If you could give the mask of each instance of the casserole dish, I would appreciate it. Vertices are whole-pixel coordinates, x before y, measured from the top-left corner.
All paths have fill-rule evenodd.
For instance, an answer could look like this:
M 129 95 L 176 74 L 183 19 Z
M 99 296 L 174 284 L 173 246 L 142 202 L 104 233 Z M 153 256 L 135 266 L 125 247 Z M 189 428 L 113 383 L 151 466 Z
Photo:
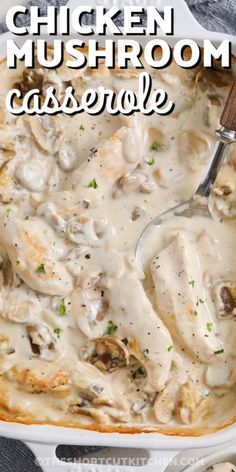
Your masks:
M 160 450 L 168 450 L 170 455 L 174 455 L 177 450 L 189 447 L 206 447 L 228 441 L 234 437 L 235 426 L 231 426 L 222 431 L 200 438 L 185 437 L 184 440 L 180 437 L 166 437 L 156 433 L 140 434 L 136 435 L 132 434 L 106 433 L 108 432 L 100 433 L 92 431 L 77 430 L 51 426 L 30 425 L 30 426 L 15 424 L 1 422 L 0 433 L 5 436 L 17 438 L 21 439 L 27 442 L 32 440 L 30 447 L 35 451 L 37 442 L 41 443 L 40 449 L 38 449 L 38 456 L 49 456 L 49 463 L 48 470 L 53 470 L 52 466 L 53 460 L 53 447 L 49 446 L 42 446 L 42 443 L 57 444 L 59 443 L 76 444 L 112 445 L 118 447 L 122 447 L 133 446 L 138 448 L 143 447 L 158 449 L 157 456 L 159 458 L 161 454 Z M 198 41 L 200 46 L 203 38 L 215 39 L 216 44 L 226 37 L 225 35 L 208 32 L 201 28 L 192 17 L 184 2 L 175 1 L 171 2 L 176 9 L 176 39 L 190 35 L 194 39 Z M 64 468 L 69 468 L 69 470 L 74 470 L 74 466 L 64 465 Z M 182 31 L 181 24 L 186 24 L 186 30 Z M 43 467 L 46 471 L 47 464 Z M 3 36 L 4 42 L 7 36 Z M 171 42 L 174 45 L 175 38 Z M 3 44 L 3 56 L 5 52 Z M 160 1 L 160 10 L 162 5 Z M 235 39 L 229 38 L 233 41 Z

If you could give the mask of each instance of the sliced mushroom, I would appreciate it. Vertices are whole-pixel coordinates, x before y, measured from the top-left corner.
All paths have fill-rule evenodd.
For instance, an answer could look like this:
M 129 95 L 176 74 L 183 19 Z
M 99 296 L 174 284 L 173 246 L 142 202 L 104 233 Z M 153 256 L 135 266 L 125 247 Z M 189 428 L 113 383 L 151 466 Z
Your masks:
M 45 166 L 45 164 L 42 160 L 36 159 L 30 160 L 22 160 L 18 162 L 15 168 L 15 176 L 17 180 L 21 185 L 23 187 L 30 191 L 35 192 L 41 192 L 45 190 L 47 186 L 50 174 L 50 166 Z
M 91 417 L 93 419 L 98 423 L 107 424 L 109 421 L 109 416 L 103 412 L 100 408 L 95 408 L 91 406 L 84 406 L 77 403 L 78 404 L 74 404 L 70 405 L 68 410 L 71 414 L 75 415 L 79 415 Z
M 213 207 L 223 218 L 228 219 L 235 219 L 236 215 L 236 174 L 229 165 L 223 166 L 218 175 L 217 180 L 213 188 L 211 201 Z
M 184 176 L 183 171 L 178 171 L 180 172 L 172 174 L 172 173 L 167 170 L 162 168 L 158 166 L 153 173 L 153 177 L 154 177 L 159 187 L 164 188 L 168 188 L 172 187 Z
M 194 424 L 201 423 L 205 418 L 210 416 L 213 412 L 212 407 L 212 399 L 209 392 L 204 393 L 202 388 L 194 384 L 192 380 L 187 381 L 189 382 L 183 384 L 180 388 L 179 395 L 175 412 L 177 418 L 181 423 L 188 424 Z
M 119 179 L 117 183 L 118 183 L 118 187 L 122 188 L 123 192 L 126 194 L 128 194 L 132 192 L 137 191 L 144 193 L 151 193 L 155 190 L 156 186 L 155 182 L 150 179 L 145 173 L 135 171 L 130 174 Z
M 176 406 L 179 391 L 181 383 L 180 378 L 175 377 L 168 381 L 165 387 L 161 391 L 158 395 L 155 401 L 153 408 L 154 413 L 157 421 L 161 423 L 166 424 L 170 422 L 174 414 Z
M 115 230 L 113 226 L 107 224 L 107 221 L 104 219 L 97 221 L 90 217 L 85 216 L 81 215 L 77 221 L 73 220 L 68 223 L 67 228 L 67 235 L 69 240 L 75 244 L 90 247 L 98 247 L 102 245 L 109 239 L 114 236 Z
M 74 170 L 78 162 L 78 155 L 72 145 L 68 142 L 63 139 L 57 153 L 57 157 L 59 166 L 63 171 L 68 172 Z
M 233 81 L 233 75 L 232 70 L 218 69 L 219 70 L 214 69 L 204 68 L 202 67 L 200 71 L 197 73 L 196 80 L 196 84 L 200 87 L 202 91 L 211 90 L 215 90 L 215 88 L 220 88 L 227 87 L 231 85 Z
M 28 325 L 27 330 L 31 344 L 32 352 L 47 361 L 53 361 L 57 359 L 59 355 L 60 351 L 59 344 L 58 340 L 51 329 L 44 323 L 35 323 L 37 324 Z
M 214 288 L 214 299 L 219 316 L 223 318 L 231 318 L 236 316 L 236 283 L 228 281 L 224 281 L 217 284 Z
M 19 82 L 14 83 L 14 88 L 16 88 L 21 92 L 23 97 L 27 92 L 28 92 L 33 89 L 38 89 L 42 92 L 43 85 L 44 79 L 43 73 L 43 69 L 34 69 L 30 70 L 24 70 L 21 78 Z
M 129 364 L 129 352 L 124 343 L 118 339 L 114 337 L 110 336 L 104 336 L 93 339 L 89 344 L 85 355 L 85 359 L 95 366 L 101 370 L 105 372 L 112 372 L 118 368 L 124 367 Z
M 210 143 L 207 135 L 199 131 L 195 131 L 194 129 L 188 129 L 190 130 L 185 130 L 180 133 L 179 138 L 179 156 L 181 161 L 187 165 L 190 169 L 195 171 L 199 169 L 199 167 L 205 160 L 209 156 Z
M 66 223 L 64 219 L 58 212 L 55 204 L 51 202 L 45 202 L 38 206 L 37 210 L 36 212 L 37 216 L 44 218 L 47 223 L 58 233 L 62 235 L 64 235 L 66 231 Z
M 219 174 L 218 174 L 216 182 L 213 188 L 213 193 L 218 196 L 224 197 L 228 197 L 231 193 L 233 193 L 236 187 L 236 175 L 232 170 L 230 166 L 226 165 L 224 165 L 220 170 Z
M 45 115 L 41 117 L 37 116 L 31 116 L 27 115 L 24 119 L 29 125 L 34 139 L 36 144 L 40 150 L 49 155 L 53 155 L 58 151 L 58 147 L 60 142 L 58 139 L 61 133 L 61 131 L 57 123 L 53 117 Z

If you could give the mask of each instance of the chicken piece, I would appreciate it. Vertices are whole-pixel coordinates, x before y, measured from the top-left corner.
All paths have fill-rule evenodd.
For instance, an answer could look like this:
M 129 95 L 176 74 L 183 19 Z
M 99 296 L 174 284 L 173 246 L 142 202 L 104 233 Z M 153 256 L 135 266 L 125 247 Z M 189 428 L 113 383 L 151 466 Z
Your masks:
M 41 220 L 36 218 L 23 221 L 13 215 L 4 222 L 1 220 L 0 227 L 1 231 L 0 238 L 0 242 L 6 251 L 11 262 L 14 270 L 29 287 L 42 293 L 53 295 L 58 295 L 65 296 L 71 292 L 73 287 L 72 278 L 62 262 L 58 261 L 59 257 L 55 244 L 56 236 L 49 226 Z
M 158 253 L 151 263 L 151 271 L 155 287 L 156 301 L 158 312 L 177 344 L 178 344 L 201 362 L 208 364 L 209 363 L 219 362 L 219 353 L 222 359 L 224 355 L 223 345 L 217 336 L 214 327 L 210 333 L 207 329 L 208 322 L 212 326 L 212 319 L 205 300 L 205 295 L 203 283 L 203 278 L 195 245 L 189 239 L 184 232 L 179 231 L 170 244 Z
M 144 125 L 143 118 L 138 116 L 134 117 L 129 117 L 125 122 L 127 126 L 122 127 L 112 136 L 100 144 L 97 149 L 91 149 L 88 158 L 74 172 L 72 176 L 72 186 L 73 192 L 67 191 L 52 193 L 49 198 L 33 202 L 34 206 L 44 203 L 53 203 L 56 208 L 56 213 L 62 217 L 68 219 L 73 215 L 80 216 L 85 209 L 93 207 L 99 206 L 106 197 L 110 197 L 115 184 L 122 178 L 132 172 L 140 162 L 143 162 L 149 150 L 148 128 Z M 142 180 L 141 185 L 141 191 L 149 193 L 155 185 L 155 183 L 146 182 L 147 178 L 141 175 Z
M 145 391 L 159 391 L 164 385 L 168 378 L 173 355 L 171 347 L 173 343 L 170 335 L 168 331 L 153 309 L 151 303 L 147 297 L 140 281 L 131 275 L 124 275 L 122 279 L 111 279 L 107 294 L 109 302 L 109 309 L 107 319 L 112 321 L 117 328 L 115 334 L 121 339 L 125 338 L 127 339 L 131 338 L 128 347 L 133 355 L 137 358 L 144 367 L 147 373 L 147 377 Z
M 18 323 L 23 323 L 33 321 L 35 317 L 37 318 L 41 310 L 40 303 L 34 291 L 25 285 L 19 277 L 14 271 L 11 263 L 7 257 L 4 257 L 0 264 L 2 268 L 0 271 L 1 282 L 0 301 L 0 315 L 6 319 Z
M 21 188 L 14 175 L 15 163 L 13 159 L 7 160 L 0 166 L 0 201 L 3 203 L 11 203 L 19 200 L 23 193 Z
M 133 119 L 128 122 L 130 126 L 122 127 L 112 136 L 91 152 L 88 158 L 74 173 L 73 179 L 74 183 L 74 188 L 78 196 L 81 196 L 81 203 L 84 199 L 91 204 L 97 206 L 102 199 L 111 191 L 114 184 L 121 178 L 133 171 L 139 163 L 143 161 L 148 149 L 148 129 L 144 126 L 143 117 L 136 117 L 132 117 Z
M 31 361 L 30 365 L 16 365 L 9 370 L 5 375 L 8 380 L 13 383 L 19 386 L 19 388 L 27 392 L 32 393 L 52 392 L 53 391 L 68 389 L 69 387 L 70 376 L 64 369 L 54 365 L 50 366 L 44 363 L 38 363 Z

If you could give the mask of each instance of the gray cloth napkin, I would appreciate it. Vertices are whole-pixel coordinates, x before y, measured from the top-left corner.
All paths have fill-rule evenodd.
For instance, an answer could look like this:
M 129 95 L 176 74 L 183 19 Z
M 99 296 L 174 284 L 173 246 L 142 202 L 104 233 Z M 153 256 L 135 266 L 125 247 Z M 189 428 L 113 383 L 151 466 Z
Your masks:
M 236 0 L 186 0 L 193 14 L 202 26 L 209 30 L 223 32 L 236 35 Z M 0 472 L 40 472 L 41 468 L 36 465 L 34 456 L 30 450 L 21 442 L 4 438 L 0 438 Z M 76 446 L 64 446 L 60 448 L 59 457 L 80 457 L 97 448 L 88 448 Z M 37 5 L 45 10 L 47 5 L 52 5 L 57 6 L 66 4 L 68 0 L 30 0 L 28 5 Z M 0 23 L 0 33 L 6 31 L 6 26 Z

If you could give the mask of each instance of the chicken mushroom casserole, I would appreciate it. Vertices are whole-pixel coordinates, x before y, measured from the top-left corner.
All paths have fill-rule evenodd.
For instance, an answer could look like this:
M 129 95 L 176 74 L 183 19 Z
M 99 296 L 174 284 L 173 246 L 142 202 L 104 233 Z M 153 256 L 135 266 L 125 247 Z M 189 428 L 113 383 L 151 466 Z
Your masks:
M 62 66 L 55 71 L 37 67 L 33 70 L 8 70 L 4 61 L 1 65 L 0 154 L 0 249 L 1 257 L 0 338 L 0 416 L 3 420 L 30 423 L 49 423 L 111 431 L 134 431 L 154 430 L 169 434 L 205 434 L 233 422 L 236 417 L 236 231 L 236 147 L 232 145 L 212 192 L 211 203 L 216 218 L 213 222 L 197 216 L 190 223 L 184 220 L 174 221 L 149 243 L 145 256 L 144 271 L 135 260 L 135 248 L 139 235 L 150 220 L 159 213 L 188 198 L 195 190 L 202 176 L 215 141 L 214 131 L 219 125 L 219 117 L 234 77 L 233 70 L 223 70 L 216 64 L 211 71 L 200 66 L 191 70 L 184 70 L 172 63 L 166 70 L 150 71 L 155 88 L 164 88 L 176 104 L 174 112 L 168 116 L 111 116 L 105 112 L 100 116 L 90 116 L 86 114 L 46 116 L 11 116 L 4 107 L 6 92 L 15 85 L 24 93 L 33 88 L 40 88 L 43 97 L 47 86 L 54 85 L 61 100 L 68 84 L 72 85 L 78 98 L 87 87 L 95 88 L 101 84 L 118 92 L 121 88 L 136 90 L 140 71 L 133 69 L 108 71 L 101 62 L 98 70 L 87 69 L 76 71 Z

